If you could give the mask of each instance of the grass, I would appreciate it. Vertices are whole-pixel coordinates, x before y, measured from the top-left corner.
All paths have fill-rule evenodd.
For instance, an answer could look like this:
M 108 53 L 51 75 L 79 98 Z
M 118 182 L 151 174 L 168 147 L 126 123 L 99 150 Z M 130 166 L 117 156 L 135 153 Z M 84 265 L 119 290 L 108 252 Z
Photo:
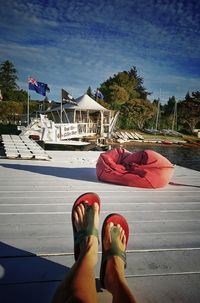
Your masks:
M 149 140 L 159 140 L 164 141 L 162 140 L 177 141 L 183 141 L 183 140 L 185 141 L 184 137 L 180 136 L 173 136 L 165 135 L 155 134 L 157 135 L 143 133 L 142 134 L 144 138 L 144 139 Z

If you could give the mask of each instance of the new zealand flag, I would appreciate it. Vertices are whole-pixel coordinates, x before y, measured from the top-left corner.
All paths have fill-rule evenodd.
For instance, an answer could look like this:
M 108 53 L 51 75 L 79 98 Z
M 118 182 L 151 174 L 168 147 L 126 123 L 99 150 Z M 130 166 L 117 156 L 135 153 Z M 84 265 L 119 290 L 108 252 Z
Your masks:
M 50 90 L 47 84 L 40 82 L 37 81 L 31 77 L 28 77 L 28 80 L 29 90 L 34 90 L 35 92 L 44 96 L 46 96 L 46 92 L 50 92 Z

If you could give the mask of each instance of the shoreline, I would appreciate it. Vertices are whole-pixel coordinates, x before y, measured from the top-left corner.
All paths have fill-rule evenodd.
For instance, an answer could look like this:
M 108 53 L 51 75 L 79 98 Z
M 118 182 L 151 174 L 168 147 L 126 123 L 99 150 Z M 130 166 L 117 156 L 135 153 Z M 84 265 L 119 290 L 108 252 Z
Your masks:
M 136 145 L 146 145 L 153 146 L 170 147 L 176 147 L 183 148 L 181 147 L 190 148 L 200 148 L 200 143 L 181 143 L 171 142 L 173 143 L 168 143 L 158 142 L 160 141 L 159 139 L 156 143 L 155 141 L 157 140 L 149 141 L 141 141 L 137 140 L 139 141 L 129 141 L 121 143 L 115 142 L 109 145 L 114 146 L 123 147 L 125 145 L 129 146 Z

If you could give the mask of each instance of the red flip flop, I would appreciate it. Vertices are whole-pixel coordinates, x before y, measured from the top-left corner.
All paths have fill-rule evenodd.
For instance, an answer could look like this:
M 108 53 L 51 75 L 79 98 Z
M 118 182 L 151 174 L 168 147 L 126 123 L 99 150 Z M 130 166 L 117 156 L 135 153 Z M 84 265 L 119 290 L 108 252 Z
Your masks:
M 80 244 L 84 239 L 86 237 L 90 235 L 94 235 L 98 237 L 98 230 L 94 227 L 89 225 L 86 229 L 80 230 L 82 231 L 77 232 L 76 229 L 73 216 L 71 215 L 72 225 L 73 229 L 74 243 L 74 254 L 75 260 L 77 260 L 80 253 Z M 99 213 L 100 211 L 100 200 L 99 196 L 95 193 L 91 192 L 88 192 L 78 197 L 77 199 L 74 203 L 72 210 L 72 214 L 75 208 L 82 203 L 86 206 L 85 207 L 86 214 L 88 218 L 88 220 L 90 216 L 93 215 L 93 212 L 91 212 L 91 206 L 95 203 L 97 203 L 99 207 Z
M 104 281 L 105 274 L 106 268 L 106 264 L 108 259 L 113 256 L 118 256 L 124 261 L 125 267 L 126 265 L 126 249 L 123 251 L 119 248 L 116 242 L 116 240 L 119 234 L 119 229 L 116 227 L 118 223 L 120 225 L 124 231 L 126 236 L 126 248 L 127 248 L 128 241 L 129 235 L 129 227 L 127 222 L 125 218 L 119 214 L 117 214 L 113 213 L 113 214 L 108 215 L 104 221 L 102 229 L 102 257 L 100 271 L 100 279 L 102 287 L 105 288 Z M 103 240 L 105 235 L 105 229 L 107 225 L 108 224 L 112 222 L 114 225 L 111 229 L 111 242 L 112 240 L 111 246 L 109 250 L 105 251 L 103 244 Z

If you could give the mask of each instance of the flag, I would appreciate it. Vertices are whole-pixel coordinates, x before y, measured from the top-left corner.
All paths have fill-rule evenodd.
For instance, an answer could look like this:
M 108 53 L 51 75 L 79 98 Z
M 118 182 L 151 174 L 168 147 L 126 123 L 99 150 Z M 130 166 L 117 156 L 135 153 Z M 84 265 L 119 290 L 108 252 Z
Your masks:
M 104 95 L 97 89 L 95 93 L 95 97 L 98 97 L 100 99 L 104 99 Z
M 33 77 L 28 77 L 29 90 L 34 90 L 35 92 L 44 96 L 46 96 L 46 92 L 50 92 L 50 90 L 47 84 L 45 83 L 39 82 L 32 78 Z
M 66 91 L 63 89 L 62 90 L 62 100 L 63 104 L 64 102 L 76 105 L 78 105 L 74 98 Z

